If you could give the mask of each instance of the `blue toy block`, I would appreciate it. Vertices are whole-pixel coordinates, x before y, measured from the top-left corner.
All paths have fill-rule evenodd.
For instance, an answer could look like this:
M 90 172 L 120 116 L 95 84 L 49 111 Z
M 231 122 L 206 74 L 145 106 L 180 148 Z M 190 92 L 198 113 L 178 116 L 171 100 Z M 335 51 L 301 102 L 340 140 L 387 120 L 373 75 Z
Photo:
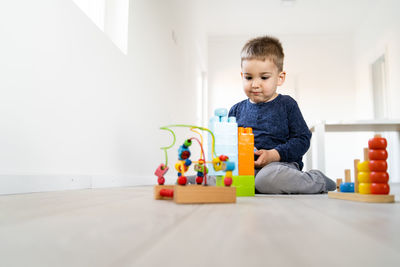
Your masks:
M 340 184 L 340 192 L 347 193 L 354 193 L 355 189 L 354 191 L 354 183 L 346 182 L 348 183 L 344 183 Z
M 227 109 L 218 109 L 214 112 L 216 116 L 211 117 L 209 121 L 209 129 L 214 133 L 215 139 L 215 152 L 218 156 L 221 155 L 225 155 L 229 157 L 229 162 L 233 162 L 235 164 L 235 168 L 232 173 L 234 175 L 238 175 L 238 127 L 235 117 L 227 117 L 228 113 Z M 208 164 L 209 171 L 209 175 L 224 175 L 224 171 L 220 171 L 216 172 L 213 168 L 212 164 Z M 212 139 L 210 135 L 208 145 L 208 159 L 212 159 L 215 155 L 211 155 L 212 151 L 211 147 L 212 145 Z

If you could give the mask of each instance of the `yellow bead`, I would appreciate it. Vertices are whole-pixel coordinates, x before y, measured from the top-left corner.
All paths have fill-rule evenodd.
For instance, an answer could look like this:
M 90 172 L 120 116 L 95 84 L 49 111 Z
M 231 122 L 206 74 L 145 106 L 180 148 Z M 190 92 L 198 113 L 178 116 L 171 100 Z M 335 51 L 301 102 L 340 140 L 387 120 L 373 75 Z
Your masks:
M 227 177 L 231 178 L 232 176 L 232 171 L 226 171 L 225 176 L 226 177 Z
M 183 174 L 188 170 L 188 169 L 187 165 L 186 167 L 184 163 L 186 162 L 184 161 L 178 161 L 175 165 L 175 169 L 179 172 Z
M 371 194 L 371 184 L 369 183 L 360 183 L 358 189 L 359 189 L 359 193 L 362 194 Z
M 181 166 L 180 162 L 178 162 L 175 164 L 175 168 L 179 173 L 180 171 L 181 168 L 179 167 Z
M 370 183 L 370 172 L 359 172 L 357 178 L 358 176 L 358 182 L 361 183 Z
M 222 165 L 223 167 L 221 160 L 217 157 L 215 158 L 213 158 L 212 161 L 213 166 L 215 171 L 219 171 L 222 170 Z
M 360 162 L 357 164 L 357 168 L 359 172 L 367 172 L 371 171 L 369 169 L 369 161 L 363 161 L 365 162 Z

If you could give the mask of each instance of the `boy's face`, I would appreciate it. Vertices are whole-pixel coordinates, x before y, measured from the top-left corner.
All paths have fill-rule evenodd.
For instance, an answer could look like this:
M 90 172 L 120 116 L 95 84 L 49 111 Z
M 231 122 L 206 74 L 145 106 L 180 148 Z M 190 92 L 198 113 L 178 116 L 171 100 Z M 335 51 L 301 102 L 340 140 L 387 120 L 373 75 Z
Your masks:
M 252 59 L 250 60 L 244 60 L 242 63 L 242 71 L 241 75 L 242 77 L 244 90 L 249 99 L 256 103 L 268 102 L 274 99 L 277 95 L 276 91 L 278 86 L 282 85 L 285 79 L 286 73 L 283 71 L 279 73 L 278 68 L 271 60 L 266 59 L 264 61 L 256 59 Z

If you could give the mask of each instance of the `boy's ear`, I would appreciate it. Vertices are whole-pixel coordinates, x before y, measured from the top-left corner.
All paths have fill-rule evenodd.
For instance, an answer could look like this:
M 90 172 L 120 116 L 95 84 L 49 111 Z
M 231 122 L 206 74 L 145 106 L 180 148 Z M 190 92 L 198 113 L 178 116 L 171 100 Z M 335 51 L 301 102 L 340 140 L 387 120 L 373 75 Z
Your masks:
M 284 82 L 286 77 L 286 73 L 287 72 L 283 71 L 279 73 L 278 82 L 278 84 L 276 85 L 281 86 Z

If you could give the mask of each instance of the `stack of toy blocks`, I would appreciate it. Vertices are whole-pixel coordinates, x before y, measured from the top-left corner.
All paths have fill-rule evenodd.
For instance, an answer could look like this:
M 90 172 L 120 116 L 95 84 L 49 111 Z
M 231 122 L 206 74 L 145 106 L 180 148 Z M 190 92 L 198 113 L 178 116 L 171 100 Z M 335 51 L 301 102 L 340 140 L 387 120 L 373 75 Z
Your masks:
M 222 109 L 216 109 L 214 113 L 216 116 L 211 117 L 209 123 L 209 129 L 214 133 L 215 139 L 215 153 L 218 155 L 225 155 L 229 157 L 229 161 L 235 163 L 235 168 L 232 173 L 234 176 L 238 174 L 238 127 L 235 117 L 228 117 L 227 109 L 220 108 Z M 208 175 L 216 175 L 214 176 L 224 175 L 224 171 L 215 171 L 211 164 L 208 166 L 209 171 Z M 212 140 L 210 135 L 208 143 L 208 157 L 210 160 L 213 158 L 211 146 L 212 146 Z
M 233 117 L 226 118 L 227 113 L 226 109 L 217 109 L 215 112 L 215 117 L 211 118 L 209 128 L 214 132 L 216 140 L 216 153 L 229 156 L 229 160 L 235 162 L 235 169 L 233 173 L 233 181 L 232 186 L 236 187 L 236 196 L 255 196 L 254 164 L 254 136 L 252 132 L 252 128 L 237 127 L 236 119 Z M 214 171 L 210 169 L 209 175 L 217 175 L 216 182 L 216 186 L 223 186 L 223 173 Z M 231 132 L 232 128 L 223 123 L 227 120 L 229 125 L 235 125 L 235 133 Z M 211 144 L 209 144 L 209 156 L 211 156 Z M 219 130 L 225 127 L 225 130 Z
M 255 189 L 254 166 L 254 136 L 251 128 L 238 127 L 238 140 L 239 166 L 238 165 L 239 172 L 239 176 L 233 177 L 234 185 L 236 180 L 237 192 L 237 196 L 255 196 Z

